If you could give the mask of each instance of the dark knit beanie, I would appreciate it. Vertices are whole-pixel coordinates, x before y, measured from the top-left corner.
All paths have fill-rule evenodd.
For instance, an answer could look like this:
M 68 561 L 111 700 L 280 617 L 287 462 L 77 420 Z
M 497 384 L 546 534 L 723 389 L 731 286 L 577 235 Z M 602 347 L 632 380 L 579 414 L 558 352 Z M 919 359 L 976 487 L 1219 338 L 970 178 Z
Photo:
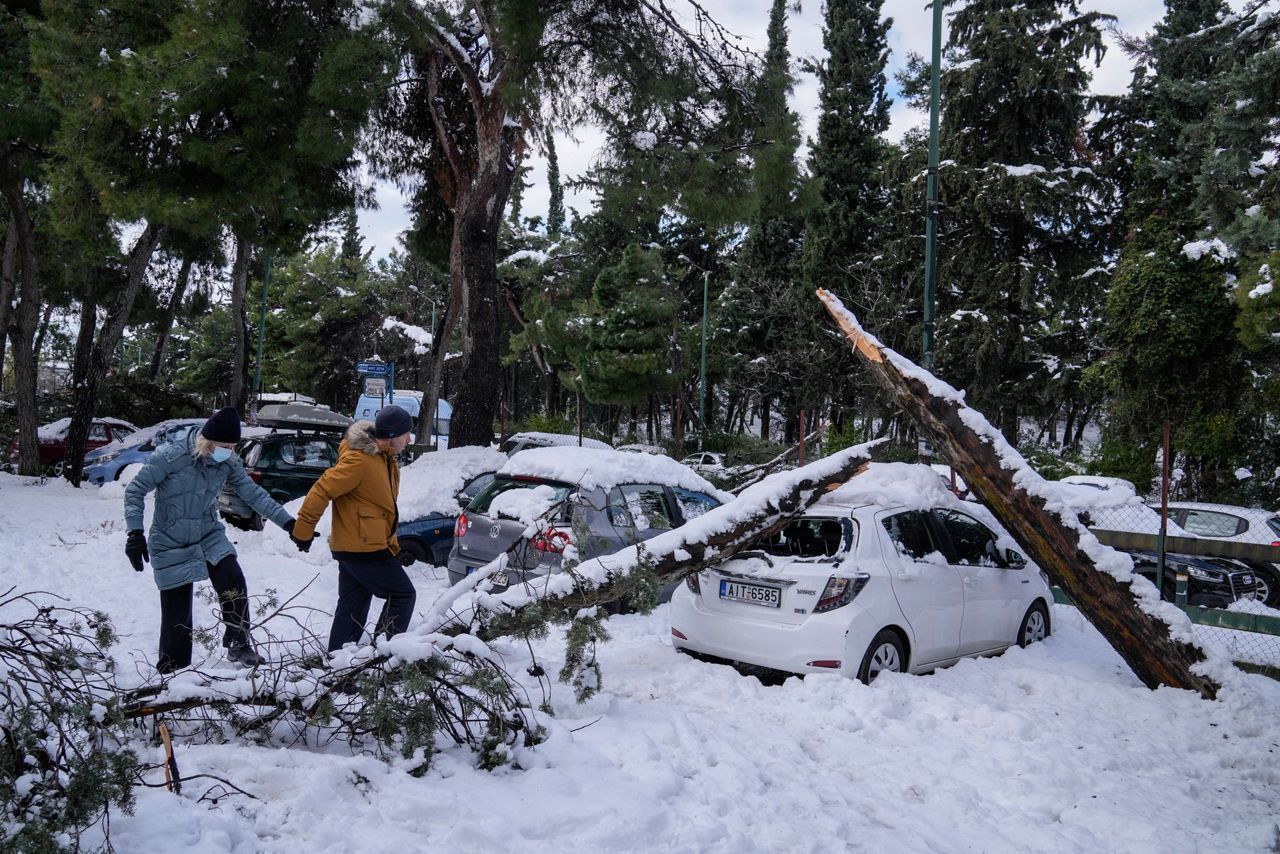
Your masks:
M 385 439 L 392 439 L 410 432 L 413 426 L 412 417 L 402 408 L 395 405 L 388 405 L 380 410 L 376 416 L 374 433 L 376 438 Z
M 218 411 L 208 419 L 200 431 L 201 435 L 212 442 L 229 443 L 235 443 L 240 440 L 241 430 L 241 423 L 238 411 L 233 407 L 227 407 Z

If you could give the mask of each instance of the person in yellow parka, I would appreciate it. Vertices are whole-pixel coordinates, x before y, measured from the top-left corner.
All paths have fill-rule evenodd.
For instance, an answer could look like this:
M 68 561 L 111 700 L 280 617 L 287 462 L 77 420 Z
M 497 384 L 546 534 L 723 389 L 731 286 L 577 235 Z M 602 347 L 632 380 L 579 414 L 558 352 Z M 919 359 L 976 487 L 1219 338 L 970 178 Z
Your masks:
M 359 420 L 348 428 L 335 465 L 326 471 L 308 492 L 290 536 L 302 551 L 307 551 L 326 506 L 333 503 L 330 549 L 339 566 L 338 597 L 328 643 L 330 653 L 362 638 L 373 596 L 386 600 L 373 635 L 383 632 L 388 638 L 408 629 L 417 593 L 397 557 L 400 548 L 395 534 L 398 524 L 399 467 L 396 457 L 409 442 L 412 419 L 403 408 L 391 404 L 379 411 L 374 422 Z

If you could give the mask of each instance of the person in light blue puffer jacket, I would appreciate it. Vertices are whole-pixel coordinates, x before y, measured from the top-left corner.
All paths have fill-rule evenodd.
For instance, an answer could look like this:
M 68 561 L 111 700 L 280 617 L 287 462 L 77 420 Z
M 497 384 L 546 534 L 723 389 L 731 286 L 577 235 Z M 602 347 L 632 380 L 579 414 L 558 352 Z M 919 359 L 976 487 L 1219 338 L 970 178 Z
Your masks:
M 224 629 L 223 644 L 231 661 L 253 667 L 265 661 L 253 648 L 249 633 L 247 586 L 234 549 L 217 514 L 216 497 L 226 482 L 257 512 L 292 534 L 294 518 L 246 475 L 240 460 L 231 450 L 240 437 L 240 416 L 234 408 L 227 407 L 214 414 L 188 442 L 165 445 L 157 450 L 125 490 L 126 554 L 137 572 L 142 570 L 144 561 L 150 559 L 161 598 L 161 624 L 157 670 L 166 674 L 190 665 L 192 653 L 192 603 L 194 582 L 209 579 L 219 596 Z M 145 495 L 155 491 L 155 510 L 150 531 L 150 549 L 143 533 Z

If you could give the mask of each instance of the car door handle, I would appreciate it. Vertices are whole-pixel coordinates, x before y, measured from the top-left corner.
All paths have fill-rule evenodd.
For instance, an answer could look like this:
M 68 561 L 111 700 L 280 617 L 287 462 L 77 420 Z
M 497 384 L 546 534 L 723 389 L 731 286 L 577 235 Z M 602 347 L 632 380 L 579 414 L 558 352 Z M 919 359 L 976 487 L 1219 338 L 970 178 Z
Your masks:
M 972 576 L 965 576 L 963 579 L 964 583 L 968 585 L 972 585 L 976 584 L 978 580 Z

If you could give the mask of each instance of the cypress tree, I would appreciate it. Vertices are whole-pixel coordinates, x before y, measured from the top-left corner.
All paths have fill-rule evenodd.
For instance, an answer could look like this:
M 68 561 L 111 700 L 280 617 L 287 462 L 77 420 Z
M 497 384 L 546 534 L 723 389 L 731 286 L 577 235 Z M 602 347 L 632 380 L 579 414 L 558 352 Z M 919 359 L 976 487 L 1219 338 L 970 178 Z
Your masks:
M 563 187 L 561 183 L 558 161 L 554 140 L 554 134 L 549 132 L 547 136 L 547 176 L 549 187 L 549 201 L 547 223 L 548 234 L 554 239 L 563 232 L 565 221 L 565 213 Z

